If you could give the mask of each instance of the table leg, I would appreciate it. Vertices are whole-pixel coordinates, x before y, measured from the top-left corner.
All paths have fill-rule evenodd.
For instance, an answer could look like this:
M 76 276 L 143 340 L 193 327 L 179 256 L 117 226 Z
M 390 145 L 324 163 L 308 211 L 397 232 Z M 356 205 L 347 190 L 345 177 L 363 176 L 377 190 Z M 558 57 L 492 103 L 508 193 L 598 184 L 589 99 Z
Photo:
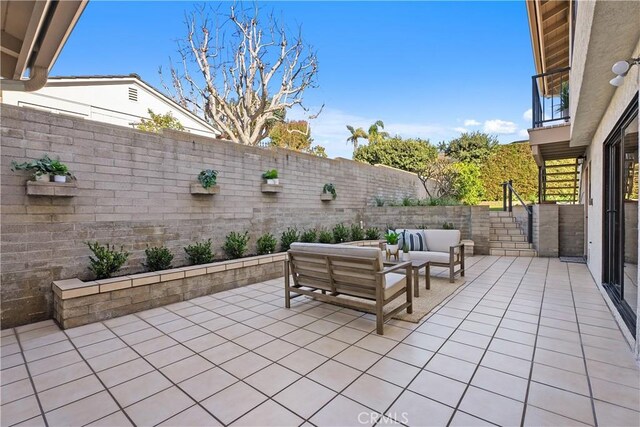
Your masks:
M 425 268 L 425 273 L 426 289 L 429 290 L 430 290 L 430 263 L 427 263 L 426 267 Z
M 419 297 L 419 269 L 415 268 L 413 268 L 414 282 L 414 295 L 415 297 Z

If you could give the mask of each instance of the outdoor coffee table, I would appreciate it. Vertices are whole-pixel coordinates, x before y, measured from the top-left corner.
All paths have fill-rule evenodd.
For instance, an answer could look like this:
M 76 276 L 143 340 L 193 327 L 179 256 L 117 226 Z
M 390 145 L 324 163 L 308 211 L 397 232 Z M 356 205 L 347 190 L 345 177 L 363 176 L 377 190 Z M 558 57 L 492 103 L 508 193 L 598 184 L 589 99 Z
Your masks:
M 425 268 L 425 273 L 426 289 L 429 290 L 430 288 L 430 262 L 422 260 L 410 260 L 412 266 L 413 276 L 414 292 L 414 296 L 419 297 L 419 271 L 423 268 Z M 395 265 L 400 263 L 404 261 L 385 260 L 384 263 L 386 265 Z

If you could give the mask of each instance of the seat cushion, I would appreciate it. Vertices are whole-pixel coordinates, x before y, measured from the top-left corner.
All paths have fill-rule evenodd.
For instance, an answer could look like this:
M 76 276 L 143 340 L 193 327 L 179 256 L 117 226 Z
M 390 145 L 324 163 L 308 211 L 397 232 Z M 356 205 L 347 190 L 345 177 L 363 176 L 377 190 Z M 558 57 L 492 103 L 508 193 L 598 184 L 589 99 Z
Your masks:
M 434 230 L 426 229 L 424 233 L 429 251 L 449 253 L 450 247 L 460 244 L 460 230 Z
M 442 263 L 449 263 L 450 258 L 449 253 L 430 251 L 410 251 L 409 253 L 411 260 L 417 260 L 433 262 Z
M 404 274 L 392 273 L 386 273 L 385 289 L 384 298 L 387 299 L 396 293 L 401 289 L 404 289 L 406 285 L 406 277 Z

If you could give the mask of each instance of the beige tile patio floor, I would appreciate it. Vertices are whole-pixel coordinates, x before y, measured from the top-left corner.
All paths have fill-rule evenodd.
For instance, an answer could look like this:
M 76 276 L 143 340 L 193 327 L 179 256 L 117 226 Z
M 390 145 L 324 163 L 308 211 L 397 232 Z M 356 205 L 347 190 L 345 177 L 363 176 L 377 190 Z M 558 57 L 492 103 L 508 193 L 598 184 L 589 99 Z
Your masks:
M 563 425 L 638 426 L 640 417 L 639 374 L 631 353 L 586 267 L 543 258 L 471 257 L 465 286 L 419 325 L 397 321 L 386 324 L 384 337 L 375 335 L 372 316 L 307 300 L 297 300 L 290 311 L 283 308 L 282 278 L 65 331 L 48 321 L 2 331 L 1 426 L 24 425 L 76 426 L 172 425 L 177 426 L 218 425 L 387 425 Z

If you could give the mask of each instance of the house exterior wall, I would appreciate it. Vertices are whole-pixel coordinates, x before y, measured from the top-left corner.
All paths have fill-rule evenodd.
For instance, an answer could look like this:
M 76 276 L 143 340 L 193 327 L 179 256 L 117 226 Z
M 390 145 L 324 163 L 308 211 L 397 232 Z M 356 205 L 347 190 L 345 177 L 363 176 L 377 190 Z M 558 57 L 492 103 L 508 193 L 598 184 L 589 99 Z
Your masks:
M 574 257 L 583 256 L 584 248 L 584 205 L 574 204 L 576 205 L 558 205 L 558 231 L 559 235 L 558 240 L 559 251 L 559 256 L 567 256 Z
M 212 136 L 212 129 L 206 126 L 191 116 L 135 80 L 113 80 L 105 82 L 83 82 L 50 80 L 45 87 L 35 92 L 9 91 L 3 91 L 3 103 L 19 106 L 24 106 L 87 119 L 131 128 L 133 123 L 139 123 L 142 118 L 149 118 L 148 108 L 157 114 L 164 114 L 170 112 L 177 118 L 187 131 L 197 135 Z M 129 88 L 135 88 L 137 92 L 137 101 L 129 100 Z
M 250 231 L 249 253 L 255 253 L 256 238 L 268 231 L 278 238 L 287 227 L 302 229 L 317 227 L 331 228 L 339 223 L 384 227 L 391 222 L 401 227 L 425 222 L 436 228 L 446 220 L 461 228 L 464 236 L 482 242 L 488 242 L 488 207 L 375 207 L 374 196 L 397 200 L 405 197 L 425 197 L 424 189 L 415 175 L 387 167 L 378 167 L 342 159 L 332 160 L 286 150 L 250 147 L 173 131 L 155 134 L 40 111 L 4 105 L 1 111 L 1 246 L 0 272 L 1 318 L 3 328 L 49 318 L 52 314 L 51 281 L 70 278 L 90 279 L 86 241 L 98 241 L 124 247 L 131 255 L 122 273 L 129 274 L 141 271 L 146 246 L 166 245 L 175 256 L 174 267 L 186 264 L 183 246 L 211 237 L 217 260 L 224 257 L 221 247 L 228 232 Z M 77 177 L 78 194 L 74 197 L 27 197 L 25 186 L 28 174 L 10 171 L 11 162 L 41 157 L 45 153 L 61 159 Z M 220 193 L 213 196 L 190 195 L 190 185 L 205 167 L 219 170 Z M 262 171 L 278 168 L 283 191 L 275 194 L 261 193 Z M 323 185 L 330 182 L 336 185 L 337 199 L 326 203 L 319 200 Z

